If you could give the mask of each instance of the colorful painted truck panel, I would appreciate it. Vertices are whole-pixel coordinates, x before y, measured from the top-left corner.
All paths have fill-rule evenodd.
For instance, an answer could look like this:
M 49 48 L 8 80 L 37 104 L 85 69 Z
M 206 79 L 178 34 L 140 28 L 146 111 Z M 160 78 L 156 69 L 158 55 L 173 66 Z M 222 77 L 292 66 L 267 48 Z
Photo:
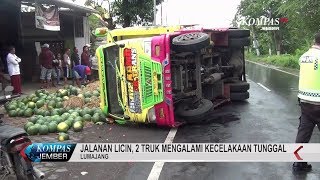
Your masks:
M 126 121 L 146 123 L 156 123 L 160 126 L 176 127 L 184 121 L 189 122 L 206 118 L 211 109 L 231 100 L 232 100 L 232 93 L 240 96 L 233 96 L 237 100 L 244 100 L 248 98 L 249 85 L 245 82 L 244 61 L 244 47 L 250 42 L 248 30 L 212 29 L 180 29 L 174 32 L 162 32 L 166 29 L 147 29 L 143 28 L 136 32 L 130 31 L 137 28 L 119 29 L 120 35 L 108 34 L 113 40 L 98 48 L 96 54 L 99 64 L 99 74 L 101 89 L 101 108 L 112 117 Z M 227 82 L 234 82 L 237 92 L 232 92 L 232 86 Z

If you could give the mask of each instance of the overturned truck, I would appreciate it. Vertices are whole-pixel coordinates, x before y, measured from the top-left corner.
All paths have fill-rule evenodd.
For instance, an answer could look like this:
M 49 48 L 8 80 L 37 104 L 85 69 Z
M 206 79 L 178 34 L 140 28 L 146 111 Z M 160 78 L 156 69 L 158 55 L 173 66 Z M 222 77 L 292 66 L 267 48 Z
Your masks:
M 250 31 L 239 29 L 189 29 L 183 28 L 167 30 L 163 28 L 157 31 L 156 27 L 147 27 L 131 32 L 130 27 L 127 32 L 122 28 L 123 34 L 114 35 L 106 30 L 97 32 L 108 33 L 108 43 L 98 47 L 96 53 L 99 65 L 99 73 L 101 93 L 101 107 L 104 112 L 115 118 L 124 121 L 130 121 L 146 123 L 156 123 L 162 126 L 177 126 L 182 123 L 200 121 L 205 118 L 212 109 L 228 101 L 242 101 L 249 98 L 249 85 L 246 81 L 245 70 L 244 47 L 250 45 Z

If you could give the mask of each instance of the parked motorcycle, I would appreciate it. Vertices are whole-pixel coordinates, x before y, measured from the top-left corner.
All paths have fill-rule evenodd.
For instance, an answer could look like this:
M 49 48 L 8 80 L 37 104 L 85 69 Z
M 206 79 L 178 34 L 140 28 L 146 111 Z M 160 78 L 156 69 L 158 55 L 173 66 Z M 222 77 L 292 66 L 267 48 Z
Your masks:
M 6 179 L 29 180 L 40 179 L 44 178 L 45 174 L 36 168 L 32 166 L 31 161 L 25 159 L 21 156 L 20 151 L 23 151 L 26 147 L 32 143 L 27 134 L 23 129 L 14 127 L 12 126 L 3 124 L 2 119 L 4 115 L 0 113 L 0 173 L 0 180 Z M 19 95 L 8 95 L 4 96 L 0 96 L 0 105 L 2 105 L 6 102 L 14 98 L 19 97 Z

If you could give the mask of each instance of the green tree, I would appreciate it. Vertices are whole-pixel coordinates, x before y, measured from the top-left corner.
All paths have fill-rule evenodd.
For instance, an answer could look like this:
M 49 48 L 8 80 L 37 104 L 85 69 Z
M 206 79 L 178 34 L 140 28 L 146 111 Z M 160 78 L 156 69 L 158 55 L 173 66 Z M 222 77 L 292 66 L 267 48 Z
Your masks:
M 306 0 L 302 1 L 298 0 L 291 0 L 289 1 L 283 1 L 282 5 L 279 7 L 279 11 L 287 16 L 289 20 L 288 26 L 289 30 L 289 34 L 290 36 L 288 42 L 291 46 L 291 48 L 298 49 L 298 48 L 303 49 L 307 49 L 310 45 L 312 43 L 313 37 L 315 33 L 319 32 L 320 28 L 320 3 L 316 0 Z
M 107 25 L 108 29 L 114 29 L 116 23 L 124 27 L 128 27 L 134 25 L 150 25 L 153 20 L 153 0 L 114 0 L 111 2 L 108 0 L 86 0 L 85 5 L 89 6 L 99 11 L 100 15 Z M 160 4 L 163 0 L 156 0 L 156 5 Z M 107 3 L 107 7 L 103 6 Z
M 280 31 L 276 31 L 270 32 L 260 31 L 254 26 L 244 28 L 250 28 L 256 35 L 259 40 L 262 49 L 266 49 L 266 47 L 271 47 L 277 51 L 281 50 L 282 53 L 299 54 L 310 47 L 313 42 L 313 38 L 314 34 L 320 31 L 320 3 L 316 0 L 246 0 L 242 0 L 238 8 L 238 11 L 235 17 L 234 21 L 243 17 L 249 18 L 252 17 L 254 18 L 262 16 L 269 17 L 287 17 L 289 21 L 285 25 L 284 23 L 280 24 Z M 266 40 L 265 35 L 266 33 L 271 37 Z
M 109 29 L 114 29 L 116 25 L 115 24 L 112 17 L 111 10 L 111 5 L 109 1 L 110 0 L 86 0 L 85 3 L 86 6 L 90 6 L 91 7 L 99 12 L 98 14 L 93 14 L 98 18 L 93 17 L 91 18 L 92 24 L 97 23 L 97 20 L 99 20 L 101 24 L 102 24 L 108 28 Z M 105 6 L 104 6 L 107 2 L 107 10 Z
M 116 19 L 116 22 L 124 27 L 128 27 L 134 25 L 151 25 L 151 24 L 153 20 L 153 0 L 114 0 L 111 4 L 112 13 Z M 160 4 L 163 0 L 156 0 L 156 5 Z

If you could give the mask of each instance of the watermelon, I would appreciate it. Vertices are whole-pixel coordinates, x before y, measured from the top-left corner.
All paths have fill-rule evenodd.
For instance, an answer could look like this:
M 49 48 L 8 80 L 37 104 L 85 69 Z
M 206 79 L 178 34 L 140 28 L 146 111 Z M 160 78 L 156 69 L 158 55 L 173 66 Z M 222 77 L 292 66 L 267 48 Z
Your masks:
M 37 121 L 38 119 L 38 116 L 34 116 L 30 118 L 29 121 L 30 123 L 31 121 L 34 125 Z
M 37 135 L 39 131 L 39 127 L 37 125 L 33 125 L 33 126 L 28 127 L 27 132 L 29 135 Z
M 44 116 L 50 116 L 50 112 L 48 111 L 44 111 Z
M 39 108 L 43 107 L 45 102 L 42 100 L 40 100 L 36 102 L 36 106 Z
M 24 126 L 25 131 L 27 131 L 29 127 L 34 125 L 34 123 L 33 123 L 29 121 L 30 122 L 27 122 Z
M 10 104 L 8 107 L 8 111 L 14 110 L 17 109 L 18 105 L 16 104 Z
M 67 120 L 71 120 L 74 121 L 77 116 L 71 115 L 70 115 Z
M 58 102 L 55 104 L 55 108 L 63 108 L 63 103 L 62 102 Z
M 48 106 L 55 108 L 56 106 L 56 102 L 54 100 L 50 100 L 48 104 Z
M 23 108 L 25 107 L 27 103 L 26 104 L 23 102 L 19 102 L 18 105 L 18 107 Z
M 74 122 L 81 121 L 82 123 L 83 119 L 81 116 L 77 116 L 74 120 Z
M 79 132 L 83 130 L 83 125 L 81 121 L 76 121 L 73 125 L 73 129 L 75 132 Z
M 64 123 L 65 123 L 69 126 L 67 127 L 71 127 L 73 123 L 73 121 L 68 119 L 69 120 L 64 121 Z
M 57 132 L 57 124 L 53 122 L 52 122 L 48 125 L 48 129 L 49 133 L 53 133 Z
M 56 109 L 55 109 L 51 111 L 51 116 L 59 115 L 57 116 L 61 115 L 60 114 L 58 110 Z
M 77 112 L 72 112 L 71 115 L 75 117 L 79 116 L 81 115 Z
M 49 131 L 47 126 L 45 125 L 41 125 L 39 129 L 39 133 L 40 135 L 44 135 L 48 134 Z
M 24 104 L 28 104 L 29 100 L 27 98 L 23 98 L 22 101 Z
M 91 93 L 89 92 L 85 92 L 84 95 L 85 98 L 90 98 L 91 97 Z
M 24 111 L 24 116 L 27 117 L 31 117 L 33 114 L 33 110 L 29 108 Z
M 58 140 L 61 141 L 69 140 L 69 135 L 65 133 L 59 133 Z
M 18 108 L 16 110 L 18 118 L 19 117 L 23 117 L 24 115 L 25 110 Z
M 60 132 L 67 132 L 69 128 L 68 124 L 66 122 L 62 122 L 58 124 L 57 127 L 57 131 Z
M 58 108 L 60 109 L 55 109 L 58 111 L 59 115 L 62 115 L 64 113 L 64 109 L 62 108 Z
M 63 113 L 61 116 L 62 119 L 64 120 L 69 119 L 67 118 L 71 115 L 68 113 Z
M 41 125 L 45 123 L 46 120 L 42 118 L 40 119 L 38 119 L 37 123 L 35 123 Z
M 94 109 L 89 109 L 88 114 L 90 114 L 92 117 L 94 114 Z
M 106 122 L 106 120 L 107 116 L 102 112 L 101 114 L 100 112 L 100 121 L 102 122 Z
M 17 115 L 17 111 L 15 110 L 10 110 L 8 114 L 9 114 L 10 117 L 16 117 Z
M 56 98 L 57 103 L 58 102 L 62 102 L 63 100 L 60 96 Z
M 85 98 L 84 100 L 85 104 L 89 103 L 91 99 L 89 98 Z
M 33 102 L 29 102 L 28 104 L 28 108 L 34 109 L 36 106 L 37 105 Z
M 73 86 L 70 90 L 70 94 L 73 95 L 78 95 L 78 89 L 74 87 Z
M 100 114 L 99 113 L 95 113 L 92 117 L 93 124 L 94 123 L 100 122 Z
M 83 120 L 86 121 L 90 121 L 91 119 L 91 115 L 90 114 L 86 114 L 83 116 Z
M 100 93 L 96 90 L 94 90 L 92 94 L 94 94 L 92 95 L 97 97 L 100 96 Z

